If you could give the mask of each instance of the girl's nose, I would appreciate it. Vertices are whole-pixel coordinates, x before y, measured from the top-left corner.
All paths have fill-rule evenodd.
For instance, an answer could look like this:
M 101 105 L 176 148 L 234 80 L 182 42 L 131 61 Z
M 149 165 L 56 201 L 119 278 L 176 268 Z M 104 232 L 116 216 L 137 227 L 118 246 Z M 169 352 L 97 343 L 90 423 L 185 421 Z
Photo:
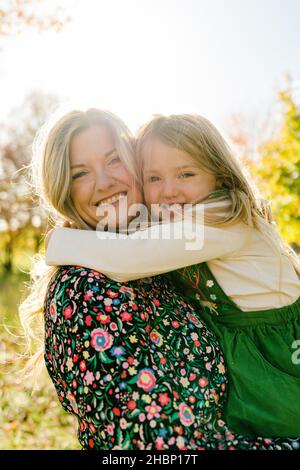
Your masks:
M 164 199 L 168 201 L 170 200 L 170 201 L 174 199 L 178 194 L 178 187 L 176 183 L 177 182 L 170 181 L 166 181 L 164 185 L 163 192 Z

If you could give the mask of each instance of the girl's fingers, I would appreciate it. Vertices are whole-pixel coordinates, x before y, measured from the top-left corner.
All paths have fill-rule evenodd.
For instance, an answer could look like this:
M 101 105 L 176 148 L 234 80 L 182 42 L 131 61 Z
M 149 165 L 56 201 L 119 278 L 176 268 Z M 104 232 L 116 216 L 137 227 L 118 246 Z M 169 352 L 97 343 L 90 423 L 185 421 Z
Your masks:
M 71 222 L 67 220 L 64 220 L 62 227 L 76 229 L 79 227 L 73 222 Z
M 64 220 L 62 227 L 71 228 L 71 222 L 67 221 L 69 220 Z
M 67 220 L 64 220 L 63 225 L 62 223 L 61 227 L 68 228 L 76 229 L 79 228 L 75 225 L 76 224 Z M 46 234 L 45 239 L 45 248 L 46 250 L 53 232 L 58 226 L 53 228 Z

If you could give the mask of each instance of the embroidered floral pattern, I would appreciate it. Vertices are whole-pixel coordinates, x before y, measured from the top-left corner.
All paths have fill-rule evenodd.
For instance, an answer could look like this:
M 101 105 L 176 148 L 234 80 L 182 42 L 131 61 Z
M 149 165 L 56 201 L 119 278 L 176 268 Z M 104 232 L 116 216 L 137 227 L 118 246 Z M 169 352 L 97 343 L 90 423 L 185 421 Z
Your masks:
M 45 307 L 45 362 L 59 399 L 65 410 L 77 416 L 79 424 L 78 437 L 83 449 L 196 449 L 275 448 L 274 440 L 253 442 L 230 434 L 221 418 L 221 412 L 226 399 L 226 376 L 223 358 L 214 335 L 210 333 L 194 311 L 162 276 L 123 285 L 108 279 L 99 273 L 77 267 L 64 267 L 49 284 Z M 286 441 L 282 443 L 276 442 L 277 448 L 292 448 L 298 441 Z

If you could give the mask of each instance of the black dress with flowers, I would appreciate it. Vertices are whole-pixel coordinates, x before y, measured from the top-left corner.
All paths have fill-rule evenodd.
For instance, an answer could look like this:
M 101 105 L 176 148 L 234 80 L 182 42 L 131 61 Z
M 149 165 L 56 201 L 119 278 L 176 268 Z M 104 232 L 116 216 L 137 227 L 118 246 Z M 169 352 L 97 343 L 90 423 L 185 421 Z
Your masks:
M 164 276 L 160 276 L 122 284 L 111 280 L 97 272 L 80 267 L 68 266 L 60 269 L 49 285 L 45 305 L 45 363 L 63 408 L 79 419 L 78 437 L 83 449 L 240 449 L 296 449 L 300 441 L 289 439 L 267 439 L 259 438 L 255 441 L 231 434 L 222 419 L 222 409 L 226 399 L 227 382 L 223 356 L 214 335 L 208 331 L 192 307 L 188 305 Z

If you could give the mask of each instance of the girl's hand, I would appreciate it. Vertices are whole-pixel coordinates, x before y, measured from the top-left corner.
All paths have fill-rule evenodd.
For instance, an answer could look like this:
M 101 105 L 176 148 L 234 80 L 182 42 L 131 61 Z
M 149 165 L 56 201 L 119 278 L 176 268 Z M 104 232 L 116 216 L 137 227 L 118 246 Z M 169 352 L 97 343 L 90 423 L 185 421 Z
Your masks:
M 74 222 L 71 222 L 67 220 L 64 220 L 63 225 L 62 223 L 62 227 L 76 229 L 78 228 Z
M 61 227 L 68 228 L 76 229 L 79 228 L 75 225 L 76 224 L 67 220 L 64 220 L 63 225 L 62 223 Z M 49 230 L 45 237 L 45 249 L 47 249 L 49 243 L 50 237 L 51 239 L 52 234 L 56 227 L 53 227 L 55 228 Z

